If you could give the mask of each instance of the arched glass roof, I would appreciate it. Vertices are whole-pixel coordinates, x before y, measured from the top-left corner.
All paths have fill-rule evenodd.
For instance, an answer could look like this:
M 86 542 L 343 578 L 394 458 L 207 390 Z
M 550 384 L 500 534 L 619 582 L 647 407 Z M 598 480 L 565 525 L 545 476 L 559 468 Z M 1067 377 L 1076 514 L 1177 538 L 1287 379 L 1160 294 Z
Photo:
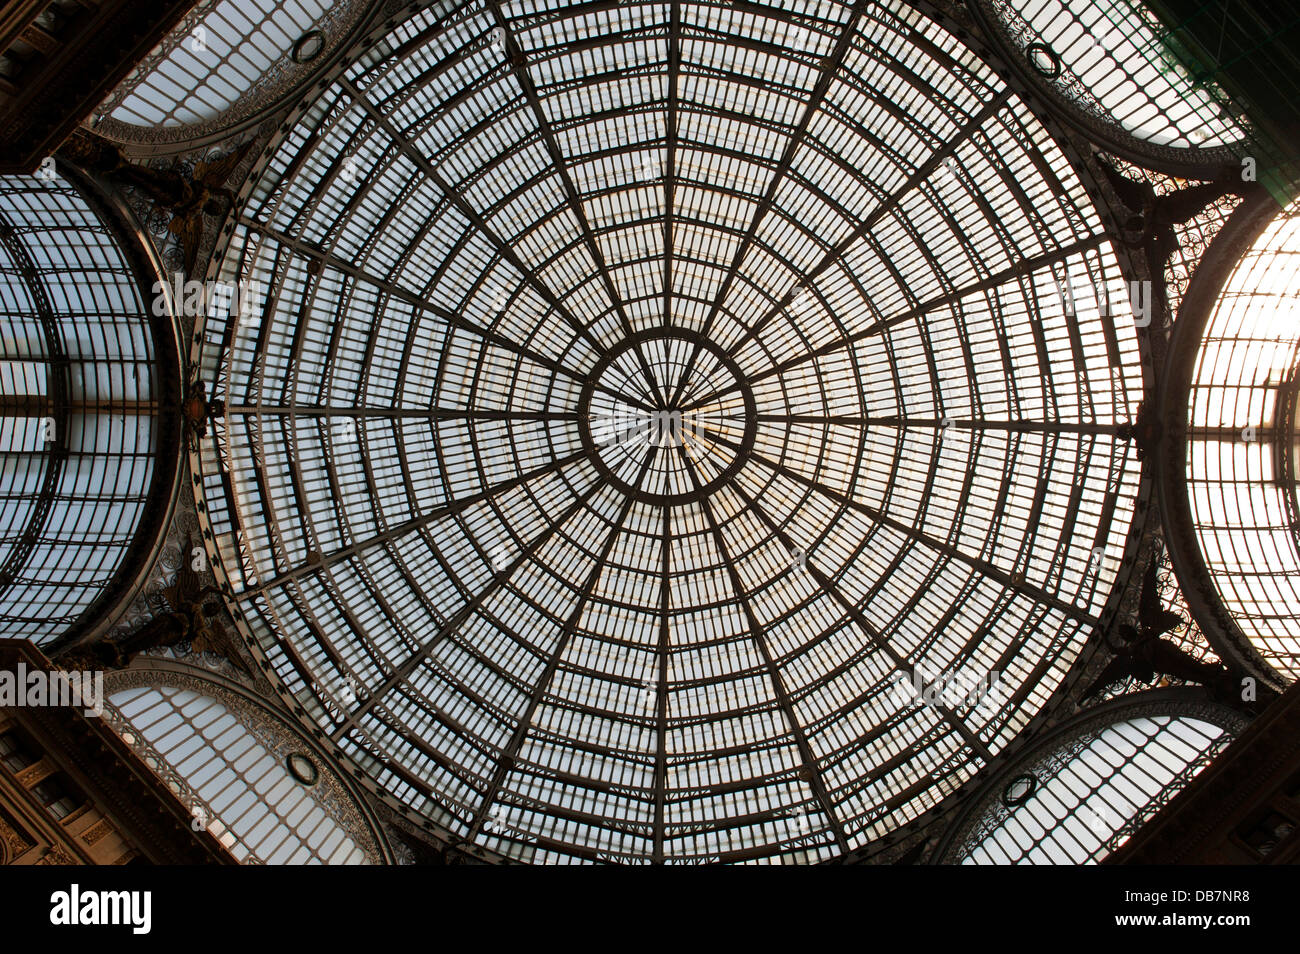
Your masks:
M 194 125 L 217 117 L 259 84 L 273 67 L 282 67 L 297 40 L 313 28 L 330 4 L 319 0 L 208 0 L 188 17 L 185 28 L 170 35 L 128 81 L 119 87 L 107 114 L 120 122 L 141 126 Z
M 1165 713 L 1147 703 L 1150 714 L 1116 714 L 1114 720 L 1072 733 L 1045 752 L 1030 756 L 1021 767 L 1006 772 L 1000 792 L 966 833 L 950 860 L 968 865 L 1007 864 L 1084 864 L 1100 862 L 1124 843 L 1132 833 L 1180 791 L 1224 749 L 1235 735 L 1228 727 L 1241 723 L 1233 713 L 1201 705 L 1202 714 L 1183 704 L 1167 705 Z
M 453 839 L 534 862 L 814 860 L 845 854 L 923 814 L 990 760 L 1046 706 L 1107 606 L 1135 510 L 1139 467 L 1117 428 L 1135 415 L 1141 364 L 1128 291 L 1085 187 L 1051 137 L 992 70 L 941 26 L 905 4 L 438 4 L 383 36 L 287 126 L 264 158 L 223 250 L 222 277 L 260 287 L 242 316 L 210 314 L 195 355 L 225 405 L 225 418 L 195 462 L 220 574 L 237 618 L 283 685 L 389 800 Z M 956 672 L 985 682 L 986 695 L 936 692 Z
M 376 14 L 378 5 L 356 0 L 199 0 L 180 22 L 99 105 L 88 125 L 102 136 L 140 148 L 173 151 L 192 147 L 199 142 L 216 143 L 243 125 L 259 122 L 327 65 L 355 35 L 362 22 Z
M 159 360 L 139 280 L 105 222 L 72 185 L 51 171 L 49 175 L 0 178 L 0 636 L 49 643 L 78 621 L 115 578 L 144 518 L 159 462 Z
M 1233 271 L 1206 326 L 1196 364 L 1189 404 L 1187 493 L 1201 551 L 1225 607 L 1265 660 L 1290 680 L 1300 675 L 1300 509 L 1296 494 L 1297 453 L 1296 414 L 1300 385 L 1300 308 L 1296 307 L 1300 278 L 1300 202 L 1293 203 L 1274 220 Z
M 366 864 L 366 851 L 341 824 L 318 789 L 321 769 L 309 755 L 294 750 L 284 755 L 285 739 L 251 730 L 249 722 L 218 699 L 191 689 L 164 685 L 142 685 L 111 692 L 105 714 L 121 735 L 191 808 L 195 830 L 207 829 L 243 864 Z
M 1082 111 L 1112 123 L 1138 140 L 1161 146 L 1206 149 L 1242 142 L 1246 132 L 1218 103 L 1227 97 L 1191 76 L 1168 46 L 1167 31 L 1141 0 L 978 0 L 994 22 L 1000 23 L 1034 69 Z

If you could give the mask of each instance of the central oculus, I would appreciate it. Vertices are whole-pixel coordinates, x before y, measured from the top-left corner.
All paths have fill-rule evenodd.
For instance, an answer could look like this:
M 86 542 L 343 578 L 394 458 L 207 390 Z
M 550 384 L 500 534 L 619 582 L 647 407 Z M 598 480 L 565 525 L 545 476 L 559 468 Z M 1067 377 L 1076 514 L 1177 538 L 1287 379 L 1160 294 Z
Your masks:
M 581 394 L 580 417 L 582 441 L 598 470 L 621 490 L 643 502 L 665 504 L 685 503 L 709 495 L 738 472 L 753 448 L 756 426 L 754 397 L 737 363 L 719 346 L 688 329 L 666 328 L 642 331 L 607 351 L 589 373 Z

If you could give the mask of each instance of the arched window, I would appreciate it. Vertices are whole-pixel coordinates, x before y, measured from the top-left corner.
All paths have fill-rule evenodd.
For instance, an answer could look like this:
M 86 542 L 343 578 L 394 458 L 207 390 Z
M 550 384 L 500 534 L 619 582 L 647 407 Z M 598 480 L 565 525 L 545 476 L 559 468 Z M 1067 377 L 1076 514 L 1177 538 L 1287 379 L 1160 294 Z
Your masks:
M 969 865 L 1002 864 L 1071 865 L 1097 863 L 1114 851 L 1216 757 L 1243 727 L 1244 719 L 1230 710 L 1171 694 L 1137 697 L 1142 701 L 1113 703 L 1098 712 L 1086 712 L 1075 720 L 1074 728 L 1064 728 L 994 778 L 966 821 L 956 823 L 960 834 L 939 860 Z
M 979 0 L 978 7 L 1023 57 L 1036 77 L 1058 92 L 1063 103 L 1096 120 L 1109 124 L 1140 142 L 1182 150 L 1208 150 L 1241 142 L 1246 134 L 1239 122 L 1224 109 L 1226 95 L 1191 74 L 1168 41 L 1168 31 L 1142 0 Z
M 134 672 L 112 674 L 104 717 L 192 810 L 194 830 L 208 829 L 243 864 L 364 864 L 382 861 L 373 829 L 363 830 L 357 806 L 340 786 L 336 777 L 293 731 L 255 703 L 188 676 Z
M 1300 451 L 1296 430 L 1297 402 L 1300 398 L 1300 201 L 1281 212 L 1238 263 L 1214 307 L 1197 355 L 1189 402 L 1187 494 L 1202 556 L 1224 606 L 1265 662 L 1291 681 L 1300 675 L 1300 511 L 1295 484 Z
M 180 149 L 228 135 L 273 109 L 325 67 L 381 5 L 355 0 L 201 0 L 182 22 L 136 67 L 97 110 L 91 124 L 98 134 L 126 143 Z

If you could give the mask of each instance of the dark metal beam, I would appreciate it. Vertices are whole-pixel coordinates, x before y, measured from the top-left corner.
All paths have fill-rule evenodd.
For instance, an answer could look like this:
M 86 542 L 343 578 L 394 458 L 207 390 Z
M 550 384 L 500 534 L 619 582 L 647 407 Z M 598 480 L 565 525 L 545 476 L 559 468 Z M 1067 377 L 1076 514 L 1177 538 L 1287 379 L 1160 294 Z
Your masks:
M 242 216 L 237 221 L 249 230 L 271 238 L 302 256 L 329 266 L 342 273 L 367 282 L 387 294 L 413 307 L 429 313 L 449 325 L 472 334 L 513 354 L 527 358 L 540 366 L 579 382 L 585 381 L 585 375 L 542 353 L 522 346 L 513 340 L 497 334 L 432 303 L 411 291 L 370 273 L 346 260 L 258 221 Z M 644 409 L 653 410 L 647 405 Z
M 626 312 L 621 294 L 615 283 L 589 220 L 582 198 L 577 189 L 528 69 L 525 56 L 497 2 L 489 2 L 487 6 L 504 38 L 506 50 L 512 73 L 528 103 L 541 140 L 558 175 L 568 204 L 568 210 L 576 219 L 589 255 L 599 274 L 610 302 L 617 314 L 625 335 L 630 338 L 636 332 Z M 636 358 L 651 394 L 661 397 L 658 387 L 641 348 L 635 348 Z
M 821 588 L 838 602 L 855 625 L 902 671 L 917 685 L 921 684 L 916 669 L 890 645 L 853 602 L 843 595 L 832 579 L 817 567 L 810 557 L 805 554 L 805 567 Z M 792 552 L 797 549 L 795 543 L 755 499 L 751 497 L 736 483 L 729 487 L 780 542 Z M 936 702 L 933 707 L 986 762 L 993 759 L 992 753 L 967 724 L 948 706 Z
M 1008 588 L 1013 589 L 1050 606 L 1077 621 L 1092 626 L 1100 625 L 1100 620 L 1022 578 L 1016 578 L 983 559 L 968 554 L 948 543 L 931 536 L 910 523 L 899 520 L 874 507 L 862 503 L 812 478 L 807 477 L 780 463 L 772 460 L 754 450 L 749 457 L 791 480 L 813 489 L 832 500 L 867 516 L 878 524 L 892 529 L 940 554 L 963 563 Z M 701 428 L 713 433 L 720 442 L 738 450 L 740 446 L 707 428 Z M 732 490 L 740 492 L 733 483 Z
M 18 274 L 31 299 L 44 344 L 49 371 L 47 376 L 48 400 L 53 409 L 54 433 L 43 449 L 24 456 L 33 460 L 42 472 L 39 489 L 33 498 L 21 531 L 5 541 L 10 547 L 0 568 L 0 594 L 7 594 L 16 582 L 38 542 L 50 516 L 65 464 L 70 456 L 69 438 L 70 422 L 66 406 L 70 393 L 70 360 L 64 348 L 58 315 L 46 291 L 45 274 L 35 263 L 16 229 L 6 222 L 0 222 L 0 242 Z
M 321 406 L 296 404 L 292 405 L 250 405 L 234 404 L 225 408 L 226 415 L 257 416 L 293 416 L 311 418 L 377 419 L 382 420 L 410 419 L 436 421 L 519 421 L 578 422 L 578 412 L 517 412 L 496 410 L 444 409 Z
M 670 579 L 672 540 L 671 517 L 673 509 L 665 504 L 661 509 L 662 522 L 660 592 L 658 638 L 656 648 L 657 667 L 655 721 L 656 743 L 654 781 L 654 842 L 652 852 L 652 863 L 662 864 L 666 858 L 667 762 L 667 719 L 669 659 L 671 645 L 669 619 L 670 605 Z
M 1012 94 L 1008 88 L 993 99 L 969 120 L 955 136 L 932 154 L 910 177 L 833 249 L 825 254 L 819 263 L 806 273 L 804 285 L 811 286 L 819 276 L 900 204 L 904 197 L 935 172 L 944 161 L 955 153 L 957 148 L 970 138 L 1009 101 Z M 798 290 L 793 290 L 753 326 L 733 346 L 732 355 L 749 340 L 757 336 L 771 320 L 793 301 Z
M 755 416 L 759 423 L 805 424 L 835 426 L 943 429 L 950 426 L 955 430 L 970 431 L 996 431 L 1016 433 L 1031 433 L 1113 435 L 1126 425 L 1083 422 L 1013 420 L 969 420 L 957 418 L 915 418 L 896 415 L 864 416 L 859 415 L 769 414 L 761 413 Z
M 955 306 L 962 298 L 996 288 L 1010 281 L 1030 275 L 1046 266 L 1066 259 L 1071 255 L 1106 244 L 1111 240 L 1103 232 L 1091 236 L 1039 255 L 1024 259 L 993 275 L 929 300 L 883 321 L 878 321 L 848 337 L 837 339 L 810 351 L 774 365 L 768 370 L 751 375 L 747 379 L 750 385 L 774 375 L 784 373 L 791 368 L 850 347 L 859 342 L 903 323 L 917 319 L 937 309 Z M 729 392 L 725 389 L 701 397 L 683 410 L 695 408 Z
M 316 572 L 335 563 L 354 557 L 375 546 L 387 543 L 405 534 L 419 530 L 445 518 L 454 516 L 471 507 L 537 479 L 559 471 L 585 457 L 587 452 L 581 450 L 562 458 L 555 458 L 542 467 L 437 508 L 428 513 L 396 525 L 382 532 L 321 557 L 319 561 L 302 565 L 234 594 L 231 598 L 239 603 L 262 595 L 269 590 L 304 575 Z
M 528 543 L 508 566 L 494 573 L 491 581 L 471 599 L 402 663 L 351 712 L 345 720 L 331 732 L 331 738 L 338 740 L 388 692 L 409 678 L 434 648 L 445 639 L 459 631 L 488 599 L 506 585 L 517 570 L 532 560 L 539 549 L 605 485 L 599 478 L 592 482 L 588 490 L 548 524 L 545 530 Z
M 677 151 L 680 134 L 679 123 L 679 78 L 681 70 L 681 12 L 679 0 L 669 2 L 668 61 L 668 85 L 666 109 L 666 157 L 664 173 L 664 196 L 663 307 L 662 321 L 664 328 L 672 325 L 674 230 L 675 205 L 677 182 Z

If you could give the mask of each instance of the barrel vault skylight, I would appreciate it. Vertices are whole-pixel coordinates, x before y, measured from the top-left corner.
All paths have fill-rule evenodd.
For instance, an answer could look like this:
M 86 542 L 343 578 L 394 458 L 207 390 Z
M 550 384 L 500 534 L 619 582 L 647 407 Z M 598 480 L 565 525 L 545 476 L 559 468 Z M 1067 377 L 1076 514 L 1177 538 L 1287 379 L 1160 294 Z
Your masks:
M 1189 403 L 1188 494 L 1200 548 L 1222 602 L 1263 660 L 1290 681 L 1300 674 L 1300 506 L 1296 494 L 1297 450 L 1295 437 L 1297 400 L 1300 395 L 1300 316 L 1296 296 L 1300 275 L 1300 202 L 1294 202 L 1278 216 L 1236 266 L 1217 303 L 1202 339 Z
M 138 278 L 109 227 L 73 184 L 56 174 L 0 178 L 0 638 L 22 638 L 46 645 L 83 619 L 120 572 L 135 569 L 124 562 L 149 505 L 151 487 L 165 466 L 159 463 L 159 357 Z

